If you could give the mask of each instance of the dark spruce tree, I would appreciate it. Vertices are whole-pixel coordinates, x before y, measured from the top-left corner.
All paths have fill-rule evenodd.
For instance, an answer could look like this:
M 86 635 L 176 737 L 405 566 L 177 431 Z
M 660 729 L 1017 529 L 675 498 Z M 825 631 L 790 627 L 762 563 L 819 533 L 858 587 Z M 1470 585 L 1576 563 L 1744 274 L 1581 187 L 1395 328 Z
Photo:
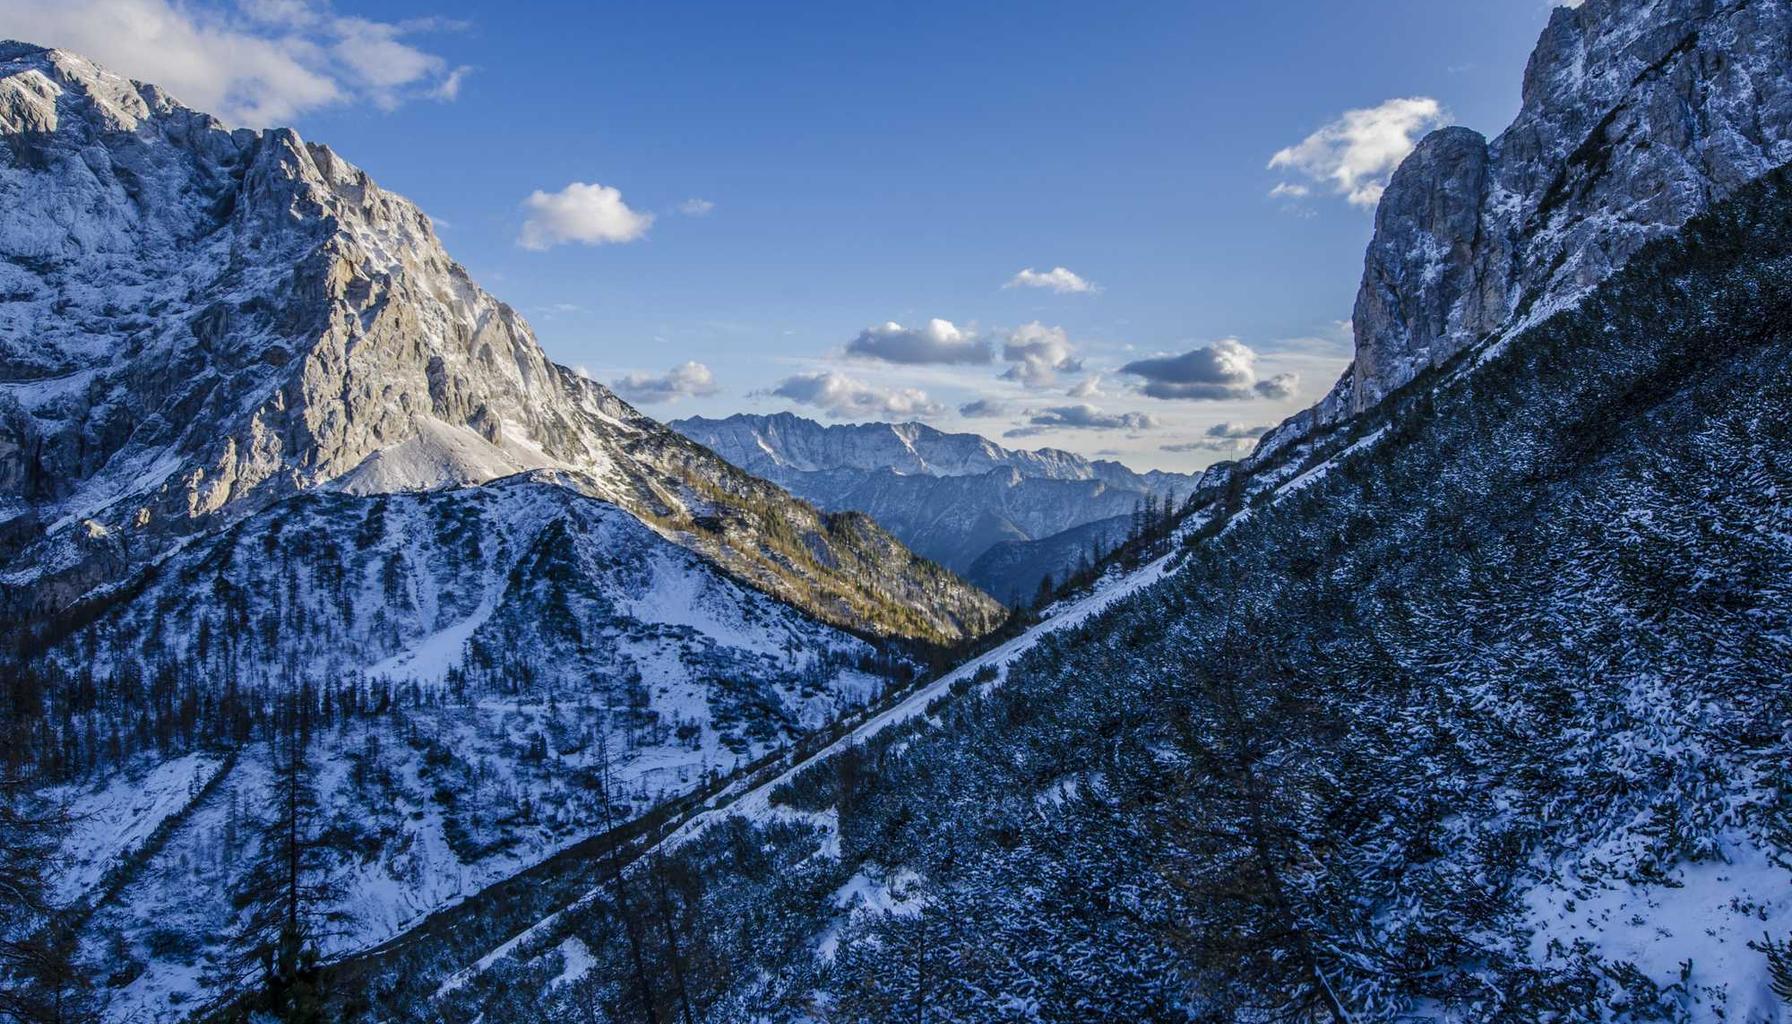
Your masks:
M 314 767 L 310 754 L 314 725 L 315 694 L 309 684 L 291 686 L 276 715 L 275 732 L 268 745 L 271 780 L 267 794 L 268 817 L 261 823 L 254 856 L 231 893 L 237 916 L 224 980 L 257 993 L 242 1008 L 267 1013 L 291 1024 L 322 1024 L 325 1018 L 318 947 L 334 925 L 327 909 L 341 898 L 340 887 L 331 876 L 331 851 L 314 783 Z

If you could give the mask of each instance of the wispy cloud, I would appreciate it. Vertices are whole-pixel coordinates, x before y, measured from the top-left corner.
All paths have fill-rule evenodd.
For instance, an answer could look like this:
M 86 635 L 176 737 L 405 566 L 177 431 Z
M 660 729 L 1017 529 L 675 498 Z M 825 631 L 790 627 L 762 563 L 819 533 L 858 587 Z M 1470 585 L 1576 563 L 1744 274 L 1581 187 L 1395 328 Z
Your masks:
M 387 111 L 414 99 L 454 100 L 471 68 L 456 65 L 417 44 L 418 36 L 459 29 L 462 23 L 433 18 L 386 21 L 339 15 L 321 0 L 248 0 L 234 5 L 156 0 L 0 0 L 0 22 L 6 35 L 79 53 L 127 76 L 157 84 L 186 103 L 235 124 L 265 128 L 324 107 L 361 103 Z
M 705 216 L 712 212 L 717 205 L 713 202 L 706 199 L 693 197 L 679 203 L 677 209 L 680 214 L 690 217 L 700 217 Z
M 1253 386 L 1253 391 L 1262 397 L 1274 400 L 1287 400 L 1293 398 L 1298 391 L 1299 375 L 1292 372 L 1285 372 L 1264 380 L 1257 381 Z
M 1088 403 L 1028 411 L 1026 425 L 1006 431 L 1004 436 L 1013 438 L 1028 437 L 1056 430 L 1080 430 L 1141 432 L 1158 426 L 1158 420 L 1151 415 L 1137 412 L 1107 413 Z
M 1182 453 L 1200 451 L 1211 451 L 1229 453 L 1248 451 L 1270 428 L 1266 426 L 1249 427 L 1228 422 L 1223 422 L 1210 427 L 1198 439 L 1159 446 L 1163 452 Z
M 1031 268 L 1024 269 L 1015 274 L 1004 287 L 1009 288 L 1022 287 L 1046 289 L 1062 294 L 1084 294 L 1100 291 L 1099 287 L 1081 276 L 1062 266 L 1057 266 L 1048 271 L 1037 271 Z
M 1392 173 L 1413 149 L 1422 135 L 1447 123 L 1448 114 L 1437 100 L 1427 97 L 1391 99 L 1375 107 L 1348 111 L 1297 144 L 1278 151 L 1269 162 L 1269 169 L 1296 171 L 1325 186 L 1354 205 L 1372 207 L 1378 202 Z

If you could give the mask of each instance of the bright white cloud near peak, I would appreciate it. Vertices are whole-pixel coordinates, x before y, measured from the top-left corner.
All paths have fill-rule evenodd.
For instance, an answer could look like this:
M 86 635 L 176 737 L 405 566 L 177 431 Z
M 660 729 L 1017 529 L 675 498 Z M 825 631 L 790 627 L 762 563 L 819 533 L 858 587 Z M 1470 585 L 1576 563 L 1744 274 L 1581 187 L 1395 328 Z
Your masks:
M 337 15 L 322 0 L 248 0 L 232 6 L 162 0 L 0 0 L 0 23 L 6 36 L 74 51 L 130 78 L 156 83 L 183 102 L 238 125 L 264 127 L 285 123 L 307 112 L 332 105 L 363 103 L 388 110 L 412 99 L 453 100 L 469 71 L 417 45 L 417 36 L 458 28 L 456 23 L 433 19 L 392 22 Z
M 1022 287 L 1046 289 L 1062 294 L 1083 294 L 1100 291 L 1099 287 L 1065 267 L 1059 266 L 1043 272 L 1028 268 L 1021 270 L 1008 281 L 1005 287 L 1010 288 Z
M 1274 154 L 1268 168 L 1295 171 L 1343 196 L 1353 205 L 1373 207 L 1379 200 L 1390 176 L 1426 133 L 1447 124 L 1448 114 L 1437 100 L 1427 97 L 1391 99 L 1375 107 L 1348 111 L 1298 143 Z M 1293 198 L 1301 186 L 1283 182 L 1271 194 Z
M 1060 327 L 1049 327 L 1034 321 L 1012 331 L 1004 343 L 1003 359 L 1012 364 L 1002 377 L 1033 388 L 1055 386 L 1059 372 L 1074 373 L 1081 370 L 1081 363 L 1074 358 L 1074 350 L 1066 332 Z
M 536 190 L 523 204 L 528 214 L 517 240 L 523 248 L 537 251 L 568 243 L 595 245 L 630 242 L 643 237 L 654 220 L 653 214 L 632 210 L 624 201 L 618 188 L 575 181 L 554 194 Z

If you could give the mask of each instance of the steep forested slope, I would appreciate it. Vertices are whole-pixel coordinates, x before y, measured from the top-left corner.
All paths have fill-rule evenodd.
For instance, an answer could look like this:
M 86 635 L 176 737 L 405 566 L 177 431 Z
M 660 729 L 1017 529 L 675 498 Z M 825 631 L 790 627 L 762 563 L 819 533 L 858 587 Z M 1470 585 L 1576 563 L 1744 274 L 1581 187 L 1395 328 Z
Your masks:
M 723 819 L 636 870 L 636 892 L 668 892 L 666 905 L 586 903 L 545 955 L 495 964 L 411 1017 L 525 1019 L 518 996 L 552 980 L 562 1020 L 596 1009 L 632 1019 L 649 998 L 671 1019 L 686 1000 L 700 1019 L 889 1020 L 920 1012 L 943 1020 L 1430 1019 L 1457 1021 L 1621 1020 L 1780 1021 L 1786 959 L 1769 956 L 1792 927 L 1792 506 L 1792 181 L 1780 171 L 1643 254 L 1581 305 L 1511 339 L 1468 350 L 1343 428 L 1339 453 L 1265 488 L 1217 487 L 1188 526 L 1186 564 L 1169 579 L 1080 629 L 1044 639 L 1004 675 L 812 769 L 778 792 L 780 814 Z M 646 965 L 629 969 L 621 934 L 638 934 Z
M 305 905 L 306 930 L 325 956 L 399 936 L 429 913 L 703 786 L 869 702 L 907 673 L 900 660 L 728 578 L 695 554 L 666 543 L 627 513 L 546 479 L 514 479 L 462 490 L 401 496 L 317 493 L 290 500 L 168 560 L 140 584 L 61 626 L 67 636 L 34 657 L 11 664 L 1 772 L 51 783 L 39 796 L 72 807 L 76 818 L 57 859 L 60 900 L 82 907 L 75 964 L 113 1020 L 135 1013 L 166 1019 L 254 973 L 229 970 L 243 884 L 280 851 L 258 832 L 284 819 L 273 791 L 298 732 L 303 783 L 317 809 L 295 827 L 316 850 L 305 884 L 327 885 Z

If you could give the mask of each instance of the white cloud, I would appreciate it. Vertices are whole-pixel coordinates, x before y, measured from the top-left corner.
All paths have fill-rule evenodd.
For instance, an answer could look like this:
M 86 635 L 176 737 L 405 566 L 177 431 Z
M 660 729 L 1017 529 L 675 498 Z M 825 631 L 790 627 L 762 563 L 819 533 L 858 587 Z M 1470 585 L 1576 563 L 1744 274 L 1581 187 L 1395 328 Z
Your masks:
M 1066 393 L 1068 397 L 1082 398 L 1101 397 L 1105 394 L 1102 388 L 1103 374 L 1096 373 L 1074 384 Z
M 716 204 L 706 199 L 694 197 L 685 200 L 677 206 L 678 212 L 688 217 L 701 217 L 707 215 L 715 209 Z
M 1122 413 L 1107 413 L 1088 403 L 1029 411 L 1027 425 L 1007 431 L 1004 436 L 1017 438 L 1033 436 L 1052 430 L 1088 430 L 1107 431 L 1120 430 L 1136 432 L 1152 429 L 1158 425 L 1158 419 L 1148 414 L 1134 412 Z
M 536 191 L 522 204 L 529 212 L 517 240 L 523 248 L 540 251 L 566 242 L 593 245 L 634 241 L 643 236 L 654 221 L 653 214 L 634 211 L 624 202 L 618 188 L 575 181 L 556 193 Z
M 1272 188 L 1269 194 L 1272 198 L 1297 199 L 1302 199 L 1310 196 L 1311 192 L 1310 188 L 1304 185 L 1286 182 L 1281 182 Z
M 1273 155 L 1269 168 L 1295 170 L 1328 187 L 1356 206 L 1374 206 L 1379 200 L 1390 175 L 1415 146 L 1420 136 L 1445 124 L 1448 116 L 1438 101 L 1424 96 L 1389 100 L 1376 107 L 1349 111 L 1296 144 Z
M 972 401 L 959 406 L 958 412 L 961 417 L 968 418 L 995 418 L 1007 415 L 1007 407 L 1002 402 L 986 398 Z
M 687 397 L 704 397 L 719 393 L 712 372 L 704 363 L 688 361 L 661 375 L 630 374 L 617 381 L 613 387 L 617 392 L 632 401 L 640 403 L 673 403 Z
M 822 371 L 795 375 L 783 380 L 766 394 L 822 409 L 835 418 L 864 417 L 898 418 L 937 415 L 943 411 L 943 407 L 930 400 L 925 392 L 914 388 L 880 389 L 835 371 Z
M 1048 271 L 1040 272 L 1028 267 L 1014 275 L 1004 288 L 1026 287 L 1048 289 L 1061 294 L 1078 294 L 1093 293 L 1100 290 L 1098 286 L 1061 265 Z
M 1062 327 L 1047 327 L 1037 321 L 1012 330 L 1003 346 L 1003 359 L 1013 364 L 1002 376 L 1006 379 L 1016 381 L 1028 387 L 1040 388 L 1054 386 L 1059 372 L 1073 373 L 1081 371 L 1081 363 L 1074 358 L 1074 349 Z
M 285 122 L 325 106 L 361 102 L 387 110 L 414 98 L 454 99 L 467 71 L 413 44 L 415 36 L 457 28 L 457 24 L 433 19 L 391 22 L 336 15 L 323 0 L 247 0 L 235 6 L 167 0 L 0 0 L 0 22 L 7 36 L 79 53 L 123 75 L 158 85 L 184 102 L 235 124 L 262 127 Z
M 904 365 L 943 364 L 982 364 L 991 361 L 992 353 L 988 340 L 962 330 L 948 320 L 934 318 L 924 326 L 911 329 L 895 322 L 865 329 L 845 347 L 848 355 Z

